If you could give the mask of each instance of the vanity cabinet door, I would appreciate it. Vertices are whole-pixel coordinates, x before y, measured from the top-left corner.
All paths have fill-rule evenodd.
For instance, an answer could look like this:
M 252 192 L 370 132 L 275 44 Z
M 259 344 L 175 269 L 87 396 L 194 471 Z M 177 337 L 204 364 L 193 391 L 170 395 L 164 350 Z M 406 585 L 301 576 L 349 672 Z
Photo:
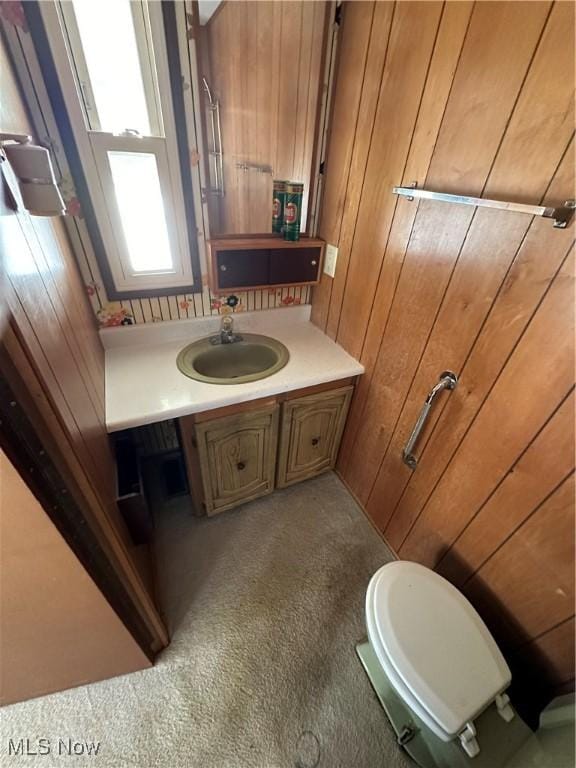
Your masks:
M 272 492 L 274 487 L 279 409 L 277 404 L 264 409 L 225 417 L 197 424 L 195 429 L 198 452 L 204 489 L 204 500 L 207 514 L 211 515 Z
M 314 476 L 334 467 L 353 389 L 352 385 L 339 389 L 287 401 L 283 405 L 277 479 L 277 487 L 284 487 Z

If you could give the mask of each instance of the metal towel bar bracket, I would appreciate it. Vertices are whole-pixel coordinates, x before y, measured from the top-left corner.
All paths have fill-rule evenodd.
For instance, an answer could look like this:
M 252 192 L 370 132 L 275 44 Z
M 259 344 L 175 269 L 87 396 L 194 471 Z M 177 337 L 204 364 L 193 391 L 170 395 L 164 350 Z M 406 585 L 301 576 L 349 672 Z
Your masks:
M 508 202 L 425 190 L 416 188 L 416 181 L 413 186 L 405 187 L 393 187 L 393 193 L 404 197 L 409 200 L 420 199 L 425 199 L 443 202 L 452 203 L 505 210 L 553 219 L 555 228 L 566 228 L 574 213 L 576 206 L 576 200 L 568 200 L 561 207 L 549 207 L 512 202 Z
M 456 374 L 450 371 L 445 371 L 440 374 L 438 383 L 432 388 L 427 397 L 410 436 L 403 451 L 402 458 L 404 463 L 412 470 L 416 469 L 418 463 L 418 459 L 413 453 L 415 446 L 426 423 L 430 410 L 435 399 L 440 392 L 446 389 L 453 390 L 456 386 L 458 382 L 458 378 Z
M 212 148 L 207 152 L 213 161 L 213 170 L 214 184 L 211 188 L 211 192 L 218 197 L 224 197 L 225 193 L 224 184 L 224 177 L 223 154 L 222 137 L 220 113 L 220 101 L 213 98 L 212 93 L 206 78 L 202 78 L 204 90 L 206 91 L 208 102 L 208 112 L 210 119 L 210 127 Z

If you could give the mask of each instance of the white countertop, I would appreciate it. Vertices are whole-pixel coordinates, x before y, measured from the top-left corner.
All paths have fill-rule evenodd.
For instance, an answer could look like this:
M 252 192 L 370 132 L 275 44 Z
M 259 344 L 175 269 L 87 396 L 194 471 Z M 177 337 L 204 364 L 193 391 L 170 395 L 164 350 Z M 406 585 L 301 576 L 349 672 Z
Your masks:
M 176 358 L 179 351 L 190 342 L 218 332 L 221 323 L 218 316 L 107 329 L 101 329 L 100 334 L 106 353 L 106 423 L 109 432 L 152 423 L 189 414 L 247 401 L 362 374 L 365 368 L 310 322 L 310 305 L 235 314 L 235 332 L 260 333 L 276 338 L 288 348 L 291 358 L 285 367 L 271 376 L 251 383 L 232 385 L 207 384 L 190 379 L 180 372 L 176 365 Z

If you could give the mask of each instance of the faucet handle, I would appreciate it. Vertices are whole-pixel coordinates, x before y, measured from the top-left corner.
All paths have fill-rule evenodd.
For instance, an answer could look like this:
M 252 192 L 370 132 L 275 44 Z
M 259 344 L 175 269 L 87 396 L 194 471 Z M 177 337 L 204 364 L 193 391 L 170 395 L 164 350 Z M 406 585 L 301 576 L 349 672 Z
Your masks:
M 221 329 L 225 331 L 231 331 L 233 327 L 233 318 L 229 315 L 225 315 L 222 317 L 221 324 Z

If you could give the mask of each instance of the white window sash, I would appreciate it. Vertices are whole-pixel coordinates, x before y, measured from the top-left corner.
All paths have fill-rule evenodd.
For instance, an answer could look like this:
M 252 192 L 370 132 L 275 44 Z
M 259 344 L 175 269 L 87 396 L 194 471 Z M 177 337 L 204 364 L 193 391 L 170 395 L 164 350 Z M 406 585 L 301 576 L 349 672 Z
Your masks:
M 115 199 L 115 190 L 108 155 L 108 151 L 119 151 L 151 154 L 155 156 L 164 206 L 163 207 L 168 233 L 173 264 L 172 270 L 143 272 L 133 270 L 128 258 L 119 260 L 117 264 L 110 264 L 113 273 L 120 281 L 138 281 L 145 276 L 154 277 L 158 285 L 170 284 L 177 280 L 182 280 L 183 284 L 189 284 L 192 279 L 191 264 L 186 265 L 182 257 L 184 252 L 178 239 L 178 226 L 172 205 L 173 193 L 165 140 L 151 137 L 120 136 L 90 131 L 89 136 L 98 172 L 100 184 L 104 197 L 108 200 Z M 117 242 L 122 243 L 122 250 L 128 255 L 120 213 L 117 205 L 109 205 L 108 210 L 109 218 Z
M 136 23 L 138 44 L 145 44 L 144 27 L 148 25 L 146 33 L 153 42 L 155 54 L 154 67 L 147 53 L 145 58 L 154 73 L 155 82 L 145 75 L 144 80 L 147 97 L 150 89 L 159 96 L 161 111 L 151 111 L 151 120 L 158 119 L 161 113 L 164 138 L 117 135 L 86 129 L 85 100 L 73 68 L 83 65 L 70 49 L 63 20 L 60 16 L 61 8 L 54 3 L 41 3 L 40 7 L 55 65 L 98 225 L 115 288 L 117 292 L 174 288 L 194 285 L 180 169 L 176 130 L 174 121 L 169 72 L 164 39 L 161 3 L 150 3 L 146 13 L 141 3 L 134 3 L 133 13 Z M 149 152 L 155 155 L 159 174 L 174 270 L 168 273 L 135 272 L 131 267 L 117 206 L 107 152 L 114 149 L 136 152 Z M 88 112 L 88 118 L 93 125 L 95 117 Z

